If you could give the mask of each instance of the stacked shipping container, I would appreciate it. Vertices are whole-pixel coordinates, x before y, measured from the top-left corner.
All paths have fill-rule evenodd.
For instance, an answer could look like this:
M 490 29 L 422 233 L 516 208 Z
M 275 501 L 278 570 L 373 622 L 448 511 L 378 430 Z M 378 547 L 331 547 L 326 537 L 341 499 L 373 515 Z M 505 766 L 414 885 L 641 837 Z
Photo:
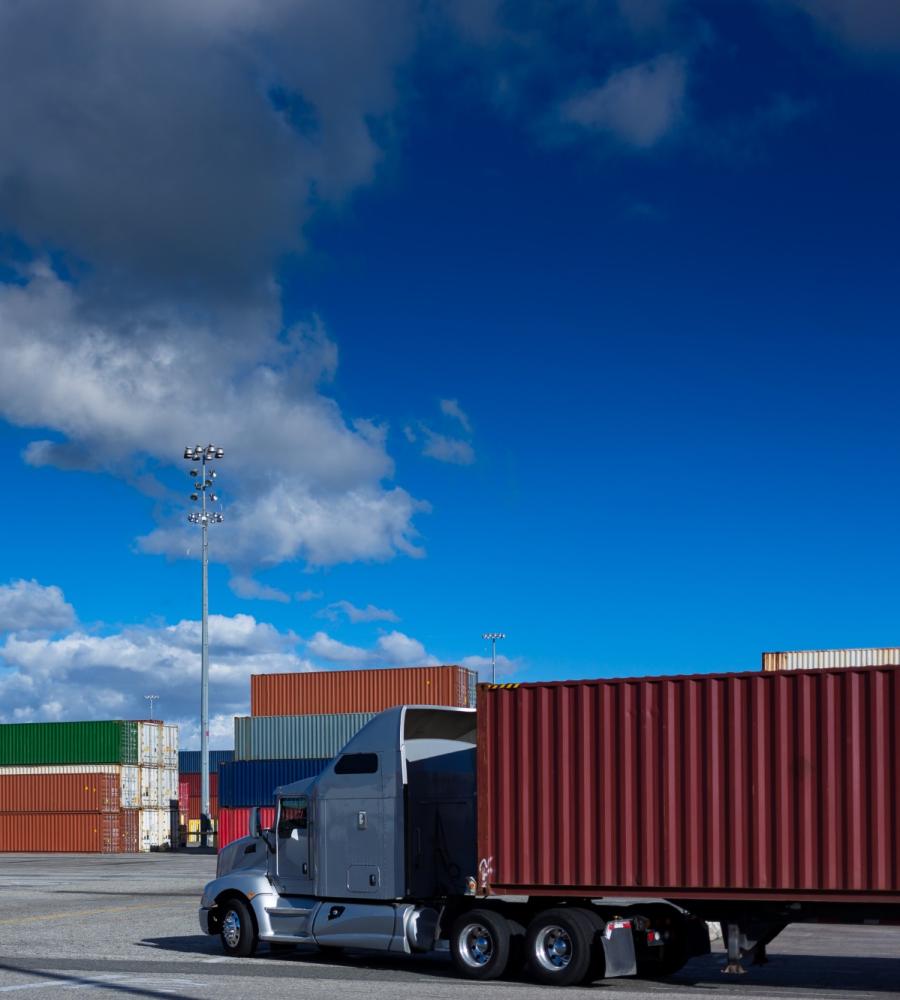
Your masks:
M 171 828 L 171 804 L 178 796 L 177 750 L 178 729 L 158 721 L 111 721 L 59 723 L 25 723 L 0 725 L 0 851 L 84 851 L 108 853 L 148 850 L 169 845 Z
M 764 671 L 851 668 L 900 664 L 900 647 L 883 647 L 881 648 L 858 648 L 807 650 L 782 652 L 763 652 L 762 657 L 762 667 Z
M 476 673 L 458 666 L 441 666 L 255 675 L 251 679 L 251 716 L 235 718 L 235 761 L 219 766 L 219 847 L 245 835 L 251 806 L 263 807 L 263 824 L 273 822 L 271 811 L 275 787 L 320 774 L 330 760 L 377 712 L 399 704 L 427 704 L 474 708 Z

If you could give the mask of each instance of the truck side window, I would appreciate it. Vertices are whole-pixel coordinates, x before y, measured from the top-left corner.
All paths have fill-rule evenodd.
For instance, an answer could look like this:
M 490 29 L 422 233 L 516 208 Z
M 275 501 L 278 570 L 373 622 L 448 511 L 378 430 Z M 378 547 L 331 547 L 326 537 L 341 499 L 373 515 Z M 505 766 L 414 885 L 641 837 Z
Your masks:
M 290 838 L 292 831 L 296 829 L 307 829 L 308 803 L 306 797 L 292 799 L 282 799 L 281 804 L 278 825 L 278 837 L 284 839 Z
M 342 755 L 335 765 L 334 774 L 373 774 L 378 772 L 378 755 L 374 753 L 352 753 Z

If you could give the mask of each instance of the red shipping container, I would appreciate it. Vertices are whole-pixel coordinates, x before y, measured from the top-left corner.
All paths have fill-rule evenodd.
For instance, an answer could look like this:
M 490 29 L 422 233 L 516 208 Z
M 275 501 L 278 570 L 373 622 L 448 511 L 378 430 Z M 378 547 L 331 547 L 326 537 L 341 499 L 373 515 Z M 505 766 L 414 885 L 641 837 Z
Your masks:
M 187 811 L 188 804 L 190 797 L 190 783 L 183 778 L 179 780 L 178 789 L 178 798 L 180 811 Z
M 118 774 L 106 773 L 40 773 L 36 774 L 0 774 L 0 810 L 7 812 L 33 812 L 48 811 L 71 812 L 112 812 L 120 810 L 120 780 Z
M 474 707 L 476 672 L 452 664 L 447 666 L 391 668 L 251 675 L 251 715 L 258 716 L 333 714 L 360 712 L 377 712 L 401 704 L 420 704 L 459 707 Z
M 0 852 L 77 853 L 110 853 L 137 852 L 139 848 L 139 815 L 137 810 L 121 810 L 117 812 L 36 812 L 0 813 Z
M 251 811 L 249 807 L 224 807 L 219 811 L 218 822 L 218 834 L 217 844 L 219 849 L 236 840 L 248 835 L 248 830 Z M 274 825 L 275 811 L 274 806 L 265 806 L 260 808 L 260 818 L 263 828 L 270 828 Z
M 201 813 L 201 800 L 199 796 L 192 796 L 188 799 L 186 814 L 188 819 L 199 820 Z M 217 798 L 210 797 L 210 819 L 216 819 L 219 812 Z
M 180 774 L 180 784 L 183 783 L 187 784 L 189 797 L 194 797 L 199 798 L 201 794 L 201 775 L 197 773 Z M 217 798 L 218 788 L 218 775 L 216 771 L 210 771 L 210 794 L 211 798 Z
M 492 893 L 651 896 L 660 897 L 900 902 L 900 666 L 823 671 L 682 676 L 479 687 L 478 717 L 478 851 L 481 888 Z

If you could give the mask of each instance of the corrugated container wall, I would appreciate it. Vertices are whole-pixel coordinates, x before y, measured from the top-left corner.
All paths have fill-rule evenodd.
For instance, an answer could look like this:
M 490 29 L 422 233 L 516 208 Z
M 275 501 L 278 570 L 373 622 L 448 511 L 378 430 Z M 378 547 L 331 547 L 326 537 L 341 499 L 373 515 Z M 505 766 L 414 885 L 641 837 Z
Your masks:
M 483 886 L 494 892 L 677 897 L 731 897 L 795 899 L 900 901 L 900 667 L 874 667 L 854 670 L 661 677 L 478 688 L 478 857 L 485 860 Z
M 117 812 L 121 807 L 120 784 L 119 775 L 112 773 L 93 773 L 79 772 L 69 773 L 7 774 L 0 772 L 0 812 L 35 812 L 46 811 L 75 812 Z
M 117 721 L 19 723 L 0 725 L 0 765 L 111 763 L 137 764 L 138 757 L 137 722 Z
M 0 813 L 0 852 L 17 852 L 63 853 L 68 852 L 105 853 L 137 852 L 139 848 L 139 812 L 135 810 L 124 810 L 117 812 L 34 812 Z
M 420 704 L 459 707 L 474 707 L 475 673 L 461 666 L 439 666 L 371 669 L 251 675 L 251 716 L 309 715 L 360 712 L 378 712 L 400 704 Z
M 178 769 L 181 774 L 199 774 L 201 770 L 200 750 L 179 750 L 178 755 Z M 209 750 L 209 766 L 211 774 L 215 773 L 219 764 L 234 759 L 234 750 Z
M 762 669 L 766 671 L 846 668 L 900 664 L 900 647 L 885 647 L 881 648 L 858 648 L 773 652 L 762 653 Z
M 219 765 L 218 800 L 220 808 L 247 807 L 271 804 L 274 800 L 274 791 L 277 787 L 308 778 L 314 777 L 321 773 L 330 762 L 328 758 L 236 761 Z
M 217 846 L 219 850 L 236 840 L 248 835 L 251 808 L 223 808 L 220 812 L 218 821 Z M 274 824 L 274 807 L 268 806 L 260 809 L 260 820 L 263 828 L 271 828 Z
M 374 713 L 349 713 L 291 716 L 235 717 L 235 759 L 239 760 L 332 757 L 373 717 Z

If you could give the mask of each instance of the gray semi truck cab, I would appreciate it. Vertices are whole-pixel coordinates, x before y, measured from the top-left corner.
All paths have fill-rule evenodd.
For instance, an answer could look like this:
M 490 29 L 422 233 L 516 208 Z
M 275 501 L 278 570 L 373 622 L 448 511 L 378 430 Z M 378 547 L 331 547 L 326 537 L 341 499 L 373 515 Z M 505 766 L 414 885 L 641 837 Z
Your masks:
M 607 976 L 632 974 L 648 941 L 659 957 L 667 946 L 674 955 L 676 942 L 667 945 L 669 931 L 652 929 L 653 920 L 621 907 L 606 908 L 595 901 L 478 897 L 478 862 L 476 856 L 476 743 L 474 710 L 401 705 L 381 713 L 364 726 L 320 776 L 276 789 L 275 827 L 264 831 L 254 810 L 248 836 L 225 846 L 218 856 L 217 877 L 204 888 L 199 917 L 203 932 L 220 935 L 225 953 L 238 956 L 252 955 L 261 940 L 276 948 L 306 943 L 325 948 L 352 947 L 410 954 L 448 947 L 458 972 L 472 979 L 491 979 L 526 958 L 535 979 L 562 985 Z M 671 926 L 674 909 L 668 906 L 658 926 Z M 677 950 L 681 963 L 685 959 L 683 935 L 678 937 Z

